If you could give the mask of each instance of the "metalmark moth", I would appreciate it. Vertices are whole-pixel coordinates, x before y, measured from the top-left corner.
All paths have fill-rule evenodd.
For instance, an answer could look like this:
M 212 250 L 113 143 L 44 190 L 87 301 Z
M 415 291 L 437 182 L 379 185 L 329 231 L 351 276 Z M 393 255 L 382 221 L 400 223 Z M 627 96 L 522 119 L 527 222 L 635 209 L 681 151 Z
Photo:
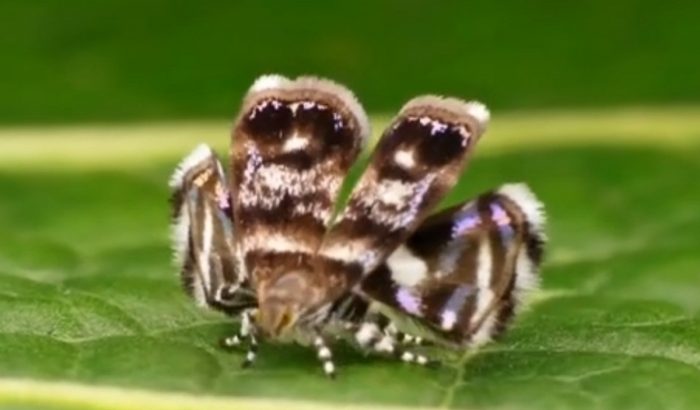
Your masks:
M 543 206 L 525 184 L 507 184 L 464 203 L 430 215 L 431 210 L 456 183 L 487 126 L 490 114 L 484 104 L 434 96 L 420 96 L 406 103 L 382 135 L 345 207 L 334 217 L 340 186 L 369 137 L 369 123 L 362 106 L 348 89 L 332 81 L 311 77 L 289 79 L 274 74 L 258 78 L 247 93 L 233 128 L 228 178 L 214 152 L 202 144 L 181 162 L 171 178 L 174 247 L 185 290 L 200 304 L 241 318 L 240 332 L 223 340 L 225 345 L 247 345 L 246 366 L 255 361 L 258 340 L 295 342 L 314 347 L 327 375 L 336 374 L 329 343 L 340 337 L 350 340 L 361 349 L 421 364 L 432 363 L 425 356 L 411 352 L 411 344 L 424 339 L 439 345 L 462 349 L 481 344 L 502 333 L 520 306 L 524 294 L 536 286 L 545 239 Z

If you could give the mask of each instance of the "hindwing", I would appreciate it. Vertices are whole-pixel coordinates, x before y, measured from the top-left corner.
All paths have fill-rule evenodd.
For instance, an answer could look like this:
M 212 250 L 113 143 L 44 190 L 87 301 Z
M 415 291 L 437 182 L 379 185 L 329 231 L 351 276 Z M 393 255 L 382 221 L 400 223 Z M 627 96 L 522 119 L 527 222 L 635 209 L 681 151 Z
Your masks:
M 172 237 L 176 263 L 178 264 L 184 288 L 199 304 L 232 314 L 256 304 L 255 297 L 248 284 L 245 272 L 239 266 L 235 249 L 230 197 L 222 167 L 213 151 L 207 145 L 201 145 L 182 161 L 171 178 Z
M 545 239 L 543 206 L 525 184 L 506 184 L 495 191 L 484 193 L 472 201 L 438 212 L 429 218 L 381 265 L 367 276 L 361 283 L 360 292 L 383 307 L 388 314 L 399 322 L 409 322 L 434 339 L 451 344 L 479 344 L 489 340 L 503 331 L 520 305 L 525 293 L 536 287 Z

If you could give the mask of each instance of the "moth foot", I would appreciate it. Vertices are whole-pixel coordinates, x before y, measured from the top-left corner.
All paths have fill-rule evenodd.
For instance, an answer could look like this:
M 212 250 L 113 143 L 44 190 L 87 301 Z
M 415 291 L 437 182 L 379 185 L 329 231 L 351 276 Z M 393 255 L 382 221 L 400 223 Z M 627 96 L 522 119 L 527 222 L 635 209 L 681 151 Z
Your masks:
M 335 379 L 336 375 L 336 368 L 334 363 L 332 359 L 332 352 L 322 337 L 318 336 L 314 341 L 314 346 L 316 349 L 318 359 L 321 361 L 323 369 L 324 374 L 331 379 Z
M 226 349 L 230 349 L 241 346 L 242 342 L 241 337 L 237 334 L 232 336 L 227 337 L 223 337 L 219 340 L 219 344 L 222 348 Z
M 250 349 L 246 354 L 245 358 L 241 364 L 241 368 L 245 369 L 251 367 L 254 363 L 256 359 L 257 353 L 252 349 Z
M 440 362 L 436 360 L 431 359 L 424 355 L 408 350 L 400 350 L 396 349 L 396 357 L 400 360 L 406 363 L 416 364 L 422 366 L 430 368 L 436 368 L 440 366 Z

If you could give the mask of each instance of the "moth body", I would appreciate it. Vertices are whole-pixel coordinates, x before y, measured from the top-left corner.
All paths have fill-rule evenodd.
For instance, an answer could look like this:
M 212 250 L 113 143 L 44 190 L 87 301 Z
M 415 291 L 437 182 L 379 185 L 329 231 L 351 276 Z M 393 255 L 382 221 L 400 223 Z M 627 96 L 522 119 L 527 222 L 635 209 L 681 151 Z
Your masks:
M 245 97 L 233 127 L 228 175 L 210 147 L 200 146 L 182 161 L 171 178 L 174 250 L 185 290 L 200 304 L 242 319 L 239 333 L 223 340 L 225 346 L 247 345 L 244 367 L 256 360 L 258 341 L 296 342 L 313 347 L 326 375 L 336 374 L 330 342 L 344 338 L 366 351 L 422 365 L 433 363 L 428 358 L 413 351 L 411 345 L 426 340 L 456 349 L 480 345 L 503 333 L 519 309 L 526 294 L 536 286 L 544 243 L 544 211 L 541 203 L 525 184 L 508 184 L 436 213 L 431 211 L 458 181 L 490 120 L 489 110 L 481 103 L 436 96 L 421 96 L 408 101 L 382 133 L 365 169 L 341 210 L 335 208 L 343 181 L 370 135 L 368 117 L 350 90 L 329 80 L 312 77 L 287 78 L 270 74 L 255 81 Z

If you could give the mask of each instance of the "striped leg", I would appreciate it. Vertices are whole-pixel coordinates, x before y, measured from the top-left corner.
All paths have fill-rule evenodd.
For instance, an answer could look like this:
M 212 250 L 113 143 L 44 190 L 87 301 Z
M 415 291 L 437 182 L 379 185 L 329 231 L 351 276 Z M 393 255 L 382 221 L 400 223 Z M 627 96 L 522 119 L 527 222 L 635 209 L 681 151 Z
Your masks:
M 406 349 L 404 344 L 405 336 L 396 330 L 395 326 L 382 316 L 374 315 L 368 316 L 368 319 L 360 325 L 355 335 L 355 339 L 362 348 L 384 355 L 389 355 L 408 363 L 414 363 L 420 365 L 433 367 L 439 365 L 439 362 L 432 360 L 421 354 L 413 352 L 409 349 Z M 415 337 L 411 337 L 410 341 L 415 344 Z M 401 336 L 402 342 L 398 341 L 397 336 Z
M 237 333 L 231 336 L 222 338 L 220 341 L 220 345 L 225 348 L 230 348 L 239 346 L 248 338 L 251 333 L 251 321 L 250 317 L 251 313 L 250 310 L 245 310 L 240 313 L 241 324 Z
M 241 329 L 241 333 L 248 341 L 248 346 L 245 358 L 242 364 L 243 369 L 249 367 L 254 363 L 257 355 L 258 347 L 257 339 L 255 335 L 255 324 L 252 318 L 252 311 L 248 310 L 242 315 Z
M 406 333 L 401 332 L 396 335 L 397 339 L 402 346 L 421 346 L 424 344 L 424 340 L 420 337 L 411 335 Z
M 245 358 L 241 365 L 242 368 L 247 368 L 251 366 L 254 362 L 257 356 L 258 346 L 257 339 L 251 332 L 248 338 L 249 342 L 248 347 Z
M 247 341 L 247 347 L 246 354 L 241 366 L 244 368 L 250 367 L 256 359 L 258 347 L 257 339 L 255 336 L 255 325 L 252 319 L 252 309 L 242 311 L 241 316 L 241 325 L 238 333 L 232 336 L 223 338 L 220 343 L 223 347 L 228 348 L 236 347 L 242 345 L 244 341 Z
M 314 341 L 314 346 L 316 349 L 318 357 L 322 364 L 324 373 L 326 376 L 332 379 L 335 378 L 336 374 L 335 366 L 332 359 L 332 353 L 330 349 L 327 345 L 325 341 L 321 336 L 317 336 Z
M 419 346 L 423 345 L 423 339 L 418 336 L 414 336 L 407 333 L 402 332 L 398 330 L 393 322 L 392 322 L 385 328 L 384 332 L 395 337 L 399 344 L 403 346 Z

